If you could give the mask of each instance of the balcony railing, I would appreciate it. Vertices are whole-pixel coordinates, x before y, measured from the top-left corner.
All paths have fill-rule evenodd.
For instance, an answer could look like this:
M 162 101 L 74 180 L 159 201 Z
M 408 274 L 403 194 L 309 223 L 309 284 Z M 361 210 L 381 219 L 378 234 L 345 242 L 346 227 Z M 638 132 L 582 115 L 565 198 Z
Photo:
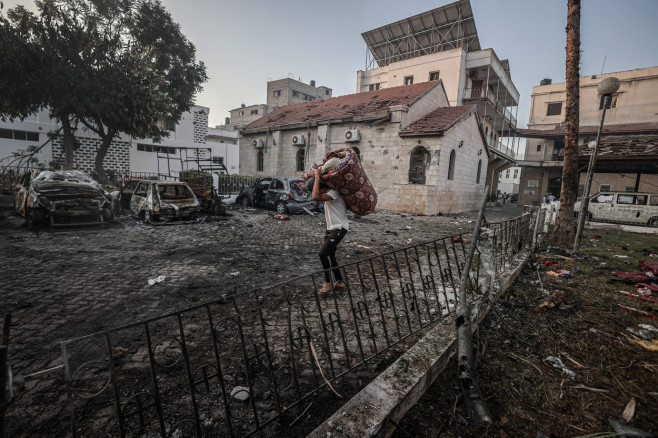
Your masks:
M 489 142 L 489 145 L 490 149 L 494 149 L 501 153 L 502 154 L 514 160 L 516 159 L 516 155 L 513 149 L 503 144 L 503 143 L 499 141 L 495 141 L 493 142 Z
M 512 127 L 516 127 L 516 119 L 509 109 L 497 99 L 496 95 L 485 87 L 478 87 L 470 88 L 464 88 L 464 100 L 486 98 L 496 109 L 499 114 L 508 121 Z

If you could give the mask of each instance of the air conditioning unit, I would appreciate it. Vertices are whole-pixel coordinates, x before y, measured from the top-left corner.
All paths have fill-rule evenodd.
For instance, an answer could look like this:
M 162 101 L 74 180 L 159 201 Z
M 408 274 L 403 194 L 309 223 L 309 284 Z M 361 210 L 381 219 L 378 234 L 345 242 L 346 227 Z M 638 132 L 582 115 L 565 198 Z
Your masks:
M 256 139 L 252 141 L 252 147 L 259 149 L 264 147 L 264 143 L 262 139 Z
M 305 137 L 302 135 L 294 135 L 292 138 L 292 144 L 295 145 L 304 145 L 305 143 Z
M 358 130 L 347 130 L 345 133 L 345 141 L 348 142 L 356 142 L 360 141 L 360 134 Z

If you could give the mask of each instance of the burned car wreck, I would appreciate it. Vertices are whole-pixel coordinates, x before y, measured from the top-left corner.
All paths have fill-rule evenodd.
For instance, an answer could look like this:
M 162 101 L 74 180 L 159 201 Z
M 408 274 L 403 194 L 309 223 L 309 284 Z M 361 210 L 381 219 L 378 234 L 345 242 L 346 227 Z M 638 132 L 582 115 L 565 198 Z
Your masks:
M 34 168 L 23 175 L 14 189 L 13 199 L 16 212 L 26 218 L 27 223 L 31 226 L 41 225 L 49 221 L 51 226 L 82 225 L 99 224 L 111 222 L 114 216 L 113 201 L 109 194 L 95 181 L 91 177 L 80 171 L 43 171 Z
M 130 201 L 130 208 L 132 216 L 151 224 L 175 221 L 190 221 L 195 220 L 200 210 L 200 204 L 194 193 L 186 183 L 170 181 L 158 181 L 142 180 L 137 184 Z

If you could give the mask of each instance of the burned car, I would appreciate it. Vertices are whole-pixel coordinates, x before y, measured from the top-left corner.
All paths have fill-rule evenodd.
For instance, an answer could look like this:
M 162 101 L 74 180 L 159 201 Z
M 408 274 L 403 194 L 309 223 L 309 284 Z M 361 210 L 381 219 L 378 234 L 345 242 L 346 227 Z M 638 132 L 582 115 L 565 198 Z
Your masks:
M 311 193 L 304 189 L 305 180 L 298 177 L 280 178 L 276 177 L 259 179 L 247 187 L 243 187 L 235 202 L 245 207 L 255 206 L 275 209 L 279 214 L 288 213 L 297 213 L 307 210 L 311 211 L 317 207 L 317 203 L 312 200 Z
M 84 173 L 79 171 L 42 171 L 34 168 L 23 175 L 14 189 L 13 199 L 16 212 L 25 217 L 30 226 L 35 226 L 49 222 L 51 226 L 103 224 L 112 221 L 114 216 L 113 200 L 100 184 Z
M 130 202 L 132 198 L 132 195 L 141 180 L 127 180 L 122 183 L 120 190 L 111 192 L 110 194 L 114 200 L 115 208 L 115 213 L 120 214 L 124 210 L 130 210 Z
M 162 223 L 174 221 L 184 221 L 195 220 L 200 210 L 200 204 L 194 193 L 186 183 L 171 181 L 158 181 L 142 180 L 137 184 L 130 201 L 130 209 L 133 216 L 147 223 Z

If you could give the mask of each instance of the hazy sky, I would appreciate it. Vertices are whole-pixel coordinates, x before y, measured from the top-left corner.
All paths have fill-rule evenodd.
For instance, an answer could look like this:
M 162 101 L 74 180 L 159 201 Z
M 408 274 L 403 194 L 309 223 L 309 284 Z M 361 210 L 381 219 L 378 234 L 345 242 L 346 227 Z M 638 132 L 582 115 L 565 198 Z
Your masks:
M 266 81 L 291 76 L 306 82 L 312 80 L 333 89 L 333 96 L 355 93 L 356 71 L 365 68 L 366 46 L 361 36 L 362 32 L 444 5 L 451 1 L 410 0 L 406 1 L 367 0 L 161 0 L 197 49 L 197 58 L 206 64 L 209 78 L 196 102 L 210 108 L 210 126 L 222 124 L 229 111 L 239 106 L 266 103 Z M 512 79 L 521 95 L 517 118 L 521 127 L 527 124 L 532 86 L 537 85 L 542 78 L 552 78 L 554 82 L 564 82 L 567 0 L 471 0 L 481 47 L 494 49 L 500 59 L 509 59 Z M 581 26 L 581 75 L 600 74 L 606 57 L 604 73 L 658 65 L 658 0 L 583 0 Z M 32 0 L 4 0 L 5 10 L 19 4 L 32 4 Z

